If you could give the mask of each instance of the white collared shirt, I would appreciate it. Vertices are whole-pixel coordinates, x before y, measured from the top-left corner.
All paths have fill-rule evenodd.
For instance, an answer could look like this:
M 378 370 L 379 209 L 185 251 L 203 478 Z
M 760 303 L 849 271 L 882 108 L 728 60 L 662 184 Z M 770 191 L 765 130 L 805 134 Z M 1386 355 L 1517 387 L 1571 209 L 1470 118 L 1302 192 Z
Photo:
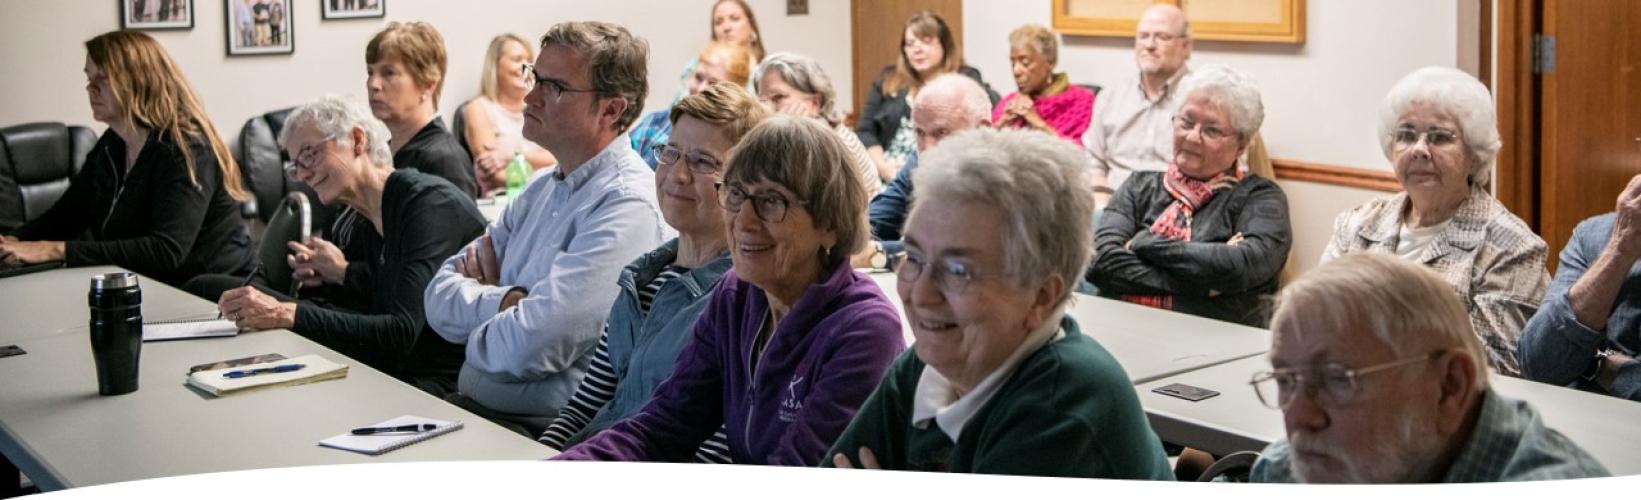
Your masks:
M 1134 171 L 1164 171 L 1173 155 L 1173 131 L 1172 120 L 1183 97 L 1178 90 L 1179 84 L 1191 71 L 1189 67 L 1182 67 L 1166 84 L 1157 99 L 1153 100 L 1146 95 L 1139 75 L 1101 94 L 1089 127 L 1082 138 L 1093 164 L 1094 172 L 1107 176 L 1107 185 L 1116 191 Z
M 1066 336 L 1058 318 L 1048 323 L 1050 327 L 1029 336 L 1021 344 L 1000 366 L 989 374 L 968 393 L 959 397 L 947 379 L 931 366 L 925 366 L 914 391 L 911 422 L 914 427 L 924 430 L 932 419 L 954 443 L 958 441 L 961 431 L 968 421 L 982 409 L 1004 384 L 1017 366 L 1028 356 L 1047 344 L 1060 340 Z

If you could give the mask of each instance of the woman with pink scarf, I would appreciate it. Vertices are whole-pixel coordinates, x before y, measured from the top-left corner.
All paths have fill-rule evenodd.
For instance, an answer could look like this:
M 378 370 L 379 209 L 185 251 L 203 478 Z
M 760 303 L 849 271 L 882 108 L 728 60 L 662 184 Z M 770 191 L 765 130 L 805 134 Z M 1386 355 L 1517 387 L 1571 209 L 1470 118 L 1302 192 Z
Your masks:
M 1013 31 L 1009 36 L 1012 73 L 1019 91 L 1009 95 L 999 102 L 993 112 L 992 121 L 997 128 L 1032 128 L 1055 134 L 1062 138 L 1079 143 L 1091 120 L 1095 96 L 1090 89 L 1070 84 L 1066 74 L 1053 72 L 1057 62 L 1058 43 L 1054 34 L 1042 25 L 1028 24 Z
M 1121 186 L 1102 216 L 1095 236 L 1096 258 L 1087 276 L 1102 296 L 1225 321 L 1264 327 L 1270 318 L 1266 297 L 1277 289 L 1279 276 L 1293 244 L 1286 196 L 1273 180 L 1240 171 L 1237 160 L 1246 150 L 1264 118 L 1258 89 L 1248 77 L 1221 65 L 1195 70 L 1182 85 L 1185 97 L 1173 120 L 1173 156 L 1165 172 L 1138 172 Z

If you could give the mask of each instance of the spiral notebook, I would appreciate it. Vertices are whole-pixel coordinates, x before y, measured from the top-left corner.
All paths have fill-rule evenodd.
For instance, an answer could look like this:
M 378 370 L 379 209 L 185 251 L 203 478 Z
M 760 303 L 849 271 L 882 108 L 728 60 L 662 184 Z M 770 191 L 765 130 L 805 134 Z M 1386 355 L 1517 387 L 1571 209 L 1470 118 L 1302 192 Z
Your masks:
M 143 326 L 143 342 L 236 336 L 239 331 L 234 322 L 222 319 L 201 319 L 191 320 L 145 322 Z
M 354 435 L 350 432 L 337 435 L 320 441 L 319 446 L 356 452 L 374 456 L 389 452 L 431 439 L 438 436 L 461 429 L 463 425 L 461 421 L 451 422 L 410 415 L 405 415 L 372 425 L 369 427 L 396 427 L 406 425 L 431 423 L 437 427 L 433 430 L 422 432 L 391 433 L 368 435 Z

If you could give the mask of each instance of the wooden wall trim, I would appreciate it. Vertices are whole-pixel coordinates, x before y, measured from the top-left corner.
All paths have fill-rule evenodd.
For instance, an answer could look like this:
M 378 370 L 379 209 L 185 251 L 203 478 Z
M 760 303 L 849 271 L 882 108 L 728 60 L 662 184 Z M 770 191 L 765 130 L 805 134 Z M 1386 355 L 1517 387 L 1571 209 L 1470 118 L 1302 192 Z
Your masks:
M 1380 191 L 1393 193 L 1403 191 L 1393 173 L 1383 170 L 1376 170 L 1320 164 L 1281 159 L 1272 159 L 1272 166 L 1277 179 L 1302 181 Z

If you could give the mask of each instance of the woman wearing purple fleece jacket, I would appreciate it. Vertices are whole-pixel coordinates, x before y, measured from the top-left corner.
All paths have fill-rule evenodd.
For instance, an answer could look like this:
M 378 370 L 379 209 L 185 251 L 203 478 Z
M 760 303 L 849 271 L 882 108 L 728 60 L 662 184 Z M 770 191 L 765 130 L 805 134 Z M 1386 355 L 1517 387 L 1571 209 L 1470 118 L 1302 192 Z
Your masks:
M 777 116 L 752 129 L 733 153 L 718 194 L 730 235 L 733 269 L 725 276 L 675 364 L 672 375 L 658 387 L 652 400 L 638 413 L 554 458 L 564 460 L 689 461 L 698 446 L 722 426 L 734 461 L 741 464 L 816 466 L 905 345 L 900 320 L 892 303 L 871 280 L 849 268 L 849 257 L 868 241 L 865 217 L 866 195 L 858 177 L 848 167 L 848 154 L 832 132 L 813 120 Z

